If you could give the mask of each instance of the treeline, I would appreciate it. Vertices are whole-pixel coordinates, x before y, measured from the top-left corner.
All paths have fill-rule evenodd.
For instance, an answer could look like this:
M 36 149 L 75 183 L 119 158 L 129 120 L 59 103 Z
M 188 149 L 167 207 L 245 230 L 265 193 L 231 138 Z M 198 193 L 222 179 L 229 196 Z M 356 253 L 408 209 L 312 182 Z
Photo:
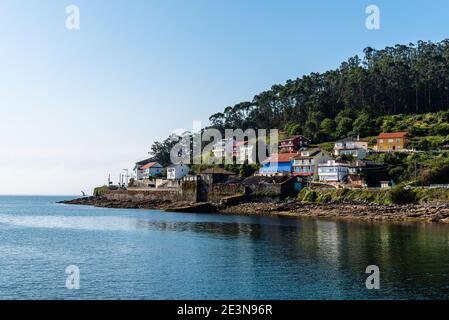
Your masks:
M 223 112 L 213 114 L 210 118 L 211 126 L 222 130 L 226 128 L 264 128 L 268 129 L 275 128 L 284 130 L 288 135 L 303 134 L 318 142 L 327 141 L 351 135 L 367 136 L 378 132 L 383 125 L 381 116 L 395 114 L 416 114 L 447 110 L 449 103 L 449 39 L 436 43 L 420 41 L 416 44 L 400 45 L 378 50 L 369 47 L 365 49 L 363 58 L 355 56 L 342 63 L 338 69 L 320 73 L 311 73 L 295 80 L 289 80 L 283 85 L 275 85 L 269 90 L 256 95 L 253 100 L 225 108 Z

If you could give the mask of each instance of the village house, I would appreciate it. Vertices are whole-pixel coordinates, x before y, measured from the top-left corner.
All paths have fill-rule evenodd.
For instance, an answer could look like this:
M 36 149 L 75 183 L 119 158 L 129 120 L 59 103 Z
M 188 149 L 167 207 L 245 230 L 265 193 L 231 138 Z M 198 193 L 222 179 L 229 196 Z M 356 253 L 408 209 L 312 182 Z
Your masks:
M 380 186 L 380 180 L 388 178 L 386 167 L 377 164 L 371 161 L 363 160 L 355 160 L 350 162 L 348 169 L 348 184 L 355 188 L 376 187 Z
M 153 159 L 149 158 L 147 159 L 136 162 L 133 170 L 136 180 L 142 180 L 143 178 L 143 171 L 142 167 L 147 164 L 153 161 Z
M 279 146 L 281 152 L 289 152 L 287 153 L 297 152 L 300 148 L 308 146 L 308 145 L 311 141 L 307 138 L 301 135 L 296 135 L 284 140 L 280 141 Z
M 292 171 L 292 161 L 294 157 L 298 155 L 298 153 L 281 153 L 277 154 L 274 154 L 263 162 L 263 166 L 259 171 L 259 175 L 271 176 L 280 175 L 290 175 Z
M 230 138 L 226 139 L 221 139 L 220 141 L 213 145 L 213 147 L 212 152 L 215 158 L 221 159 L 225 158 L 227 154 L 235 156 L 236 150 L 235 140 L 233 138 Z
M 358 159 L 364 159 L 366 156 L 368 148 L 368 142 L 360 139 L 359 137 L 355 138 L 348 138 L 340 140 L 335 142 L 334 151 L 335 156 L 341 156 L 345 155 L 347 156 L 351 156 Z
M 381 133 L 377 138 L 377 143 L 376 147 L 377 151 L 385 152 L 396 151 L 401 151 L 407 148 L 409 144 L 409 136 L 407 132 L 395 132 L 393 133 Z
M 319 148 L 306 148 L 299 151 L 299 154 L 293 157 L 292 171 L 293 176 L 298 176 L 307 178 L 311 180 L 318 180 L 318 164 L 324 163 L 333 158 L 327 153 Z
M 348 179 L 349 168 L 350 164 L 346 161 L 329 160 L 325 163 L 319 164 L 318 167 L 318 171 L 319 181 L 323 183 L 332 184 L 337 185 L 335 184 L 346 183 Z
M 388 180 L 384 180 L 386 181 L 380 181 L 380 183 L 381 189 L 385 189 L 390 188 L 393 186 L 393 182 Z
M 236 143 L 236 150 L 235 152 L 236 156 L 240 163 L 244 163 L 247 159 L 249 164 L 252 164 L 256 162 L 256 155 L 255 144 L 249 143 L 247 142 L 249 141 L 243 141 Z
M 156 162 L 149 162 L 141 167 L 140 169 L 142 172 L 142 179 L 147 179 L 162 175 L 164 171 L 164 170 L 163 166 Z
M 182 164 L 175 164 L 167 167 L 167 179 L 170 180 L 179 180 L 188 175 L 190 169 L 189 166 Z

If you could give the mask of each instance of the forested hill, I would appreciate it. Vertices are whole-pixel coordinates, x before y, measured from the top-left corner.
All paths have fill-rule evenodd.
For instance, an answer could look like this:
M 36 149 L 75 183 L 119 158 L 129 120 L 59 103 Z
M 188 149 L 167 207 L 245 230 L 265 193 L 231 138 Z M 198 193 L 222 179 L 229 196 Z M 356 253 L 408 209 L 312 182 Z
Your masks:
M 320 73 L 313 73 L 294 80 L 289 80 L 283 85 L 274 85 L 270 90 L 259 93 L 250 101 L 227 107 L 222 113 L 216 113 L 210 117 L 211 125 L 218 128 L 272 128 L 285 129 L 288 134 L 303 134 L 311 138 L 316 142 L 325 141 L 354 134 L 369 135 L 378 130 L 380 123 L 376 123 L 376 119 L 383 115 L 398 114 L 413 114 L 447 110 L 449 103 L 449 39 L 436 43 L 421 41 L 416 44 L 398 45 L 380 50 L 367 47 L 362 58 L 355 56 L 342 63 L 338 69 Z

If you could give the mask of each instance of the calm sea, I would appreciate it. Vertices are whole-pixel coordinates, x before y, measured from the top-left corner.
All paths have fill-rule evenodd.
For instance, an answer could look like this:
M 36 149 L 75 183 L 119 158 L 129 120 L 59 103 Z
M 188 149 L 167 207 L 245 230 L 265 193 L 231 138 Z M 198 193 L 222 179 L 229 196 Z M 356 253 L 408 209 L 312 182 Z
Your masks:
M 434 224 L 395 224 L 283 218 L 167 213 L 155 210 L 135 210 L 109 209 L 57 204 L 61 197 L 5 197 L 0 197 L 0 299 L 422 299 L 449 298 L 449 226 Z M 380 270 L 380 290 L 368 290 L 365 285 L 367 265 L 377 265 Z M 66 268 L 72 264 L 79 268 L 80 289 L 71 290 L 66 287 Z

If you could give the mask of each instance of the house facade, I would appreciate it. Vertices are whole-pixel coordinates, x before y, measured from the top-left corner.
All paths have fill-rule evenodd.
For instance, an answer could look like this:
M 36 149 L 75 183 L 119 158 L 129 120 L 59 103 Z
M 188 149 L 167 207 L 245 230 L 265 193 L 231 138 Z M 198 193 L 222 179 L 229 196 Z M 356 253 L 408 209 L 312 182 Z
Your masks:
M 310 179 L 317 180 L 318 178 L 318 165 L 326 162 L 332 158 L 328 153 L 324 151 L 319 148 L 306 148 L 299 151 L 299 154 L 293 158 L 292 169 L 292 175 L 295 176 L 306 177 Z
M 190 169 L 189 166 L 182 164 L 174 164 L 176 165 L 171 165 L 168 167 L 167 168 L 167 179 L 170 180 L 179 180 L 188 175 Z
M 262 167 L 259 171 L 259 175 L 271 176 L 278 175 L 290 175 L 292 171 L 292 166 L 293 158 L 299 154 L 297 153 L 281 153 L 277 154 L 274 154 L 264 161 Z
M 220 159 L 224 159 L 226 155 L 226 154 L 235 156 L 236 154 L 236 146 L 235 141 L 232 137 L 228 139 L 221 139 L 220 141 L 213 145 L 212 154 L 213 152 L 214 157 Z
M 163 174 L 163 166 L 156 162 L 151 162 L 144 165 L 140 168 L 142 172 L 142 179 L 147 179 L 155 177 Z
M 143 178 L 143 171 L 142 167 L 147 164 L 154 161 L 150 158 L 136 162 L 133 170 L 136 180 L 142 180 Z
M 377 143 L 376 147 L 377 151 L 387 152 L 396 151 L 401 151 L 407 148 L 409 144 L 409 136 L 407 132 L 395 132 L 393 133 L 381 133 L 377 138 Z
M 248 143 L 248 141 L 243 141 L 236 143 L 236 147 L 235 154 L 237 158 L 237 159 L 240 163 L 244 163 L 247 159 L 248 163 L 248 164 L 252 164 L 256 162 L 256 147 L 254 143 Z
M 357 138 L 349 138 L 343 139 L 335 142 L 334 151 L 335 156 L 343 156 L 341 155 L 351 156 L 358 159 L 365 159 L 368 149 L 368 142 Z
M 297 135 L 284 140 L 283 140 L 279 142 L 279 147 L 282 153 L 283 152 L 287 152 L 289 153 L 296 152 L 301 148 L 308 146 L 311 141 L 307 138 L 301 135 Z
M 345 161 L 330 160 L 325 163 L 319 164 L 318 167 L 318 171 L 319 181 L 324 183 L 333 184 L 345 183 L 348 179 L 349 167 L 349 163 Z

